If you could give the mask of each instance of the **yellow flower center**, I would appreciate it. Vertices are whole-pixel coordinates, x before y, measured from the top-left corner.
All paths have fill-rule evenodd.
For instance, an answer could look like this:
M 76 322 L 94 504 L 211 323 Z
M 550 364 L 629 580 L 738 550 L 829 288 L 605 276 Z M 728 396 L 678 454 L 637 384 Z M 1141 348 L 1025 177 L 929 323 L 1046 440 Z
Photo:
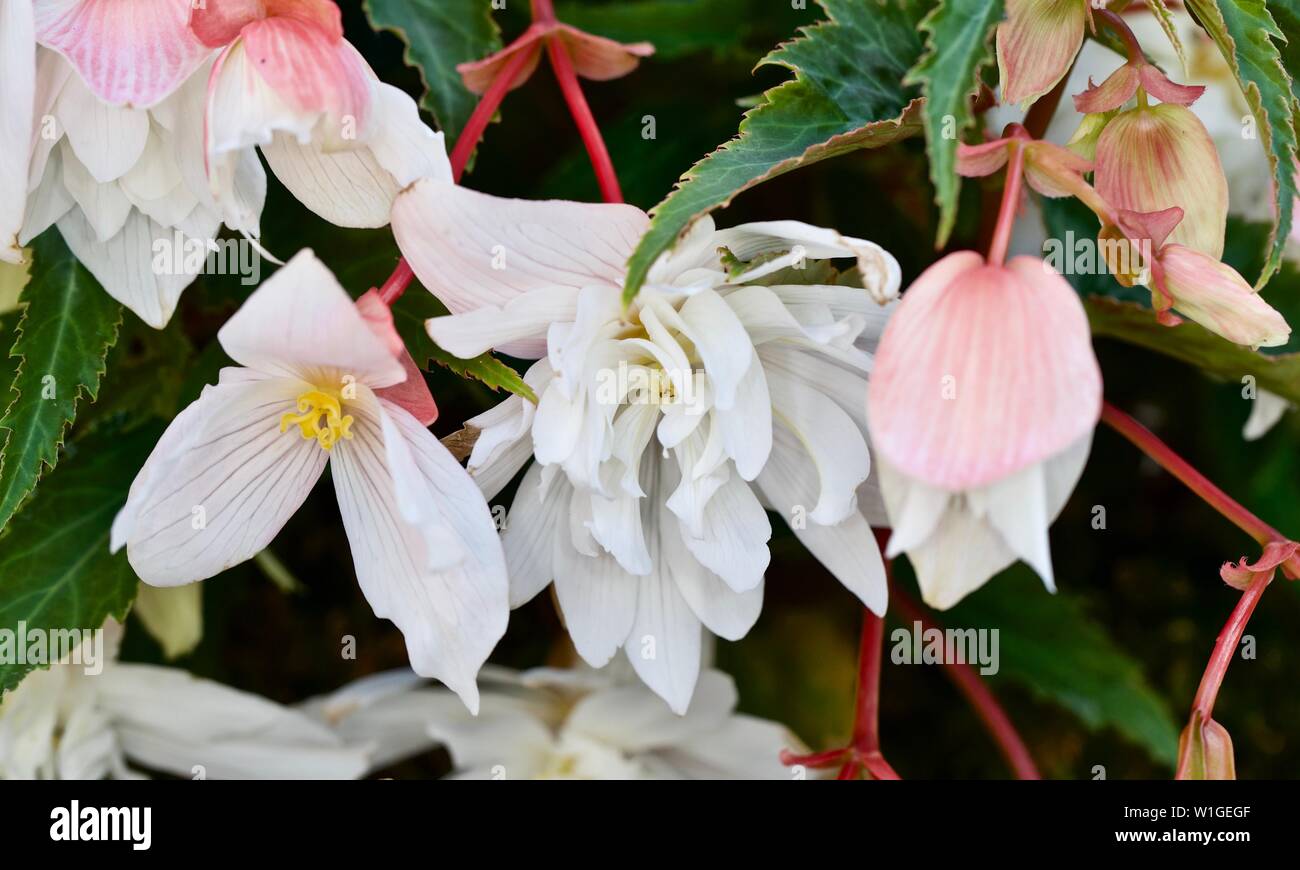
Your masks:
M 281 417 L 280 432 L 286 432 L 292 424 L 298 426 L 305 441 L 315 439 L 324 450 L 329 451 L 339 439 L 349 440 L 353 437 L 350 429 L 354 418 L 350 415 L 343 415 L 340 401 L 337 397 L 318 390 L 310 390 L 298 396 L 296 402 L 298 413 L 287 412 Z

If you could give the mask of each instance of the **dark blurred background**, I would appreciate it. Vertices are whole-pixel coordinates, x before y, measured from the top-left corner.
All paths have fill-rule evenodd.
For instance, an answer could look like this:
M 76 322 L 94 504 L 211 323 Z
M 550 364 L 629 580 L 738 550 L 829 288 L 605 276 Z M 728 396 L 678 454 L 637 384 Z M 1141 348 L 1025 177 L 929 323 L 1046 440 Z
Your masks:
M 1177 738 L 1213 644 L 1238 595 L 1217 577 L 1221 562 L 1258 554 L 1256 545 L 1111 431 L 1101 428 L 1081 484 L 1051 533 L 1059 595 L 1050 597 L 1027 568 L 1012 568 L 938 620 L 949 627 L 1001 627 L 1002 672 L 990 682 L 1048 778 L 1096 778 L 1170 777 Z M 624 32 L 623 3 L 559 3 L 560 17 L 622 40 L 650 38 L 660 51 L 623 80 L 584 85 L 630 202 L 647 209 L 664 197 L 683 170 L 735 134 L 745 101 L 789 77 L 785 69 L 753 66 L 769 50 L 821 16 L 816 4 L 797 11 L 788 0 L 710 0 L 681 6 L 657 33 Z M 246 690 L 291 703 L 407 661 L 399 631 L 373 615 L 359 592 L 331 486 L 324 480 L 270 548 L 302 585 L 287 594 L 251 562 L 203 584 L 205 638 L 179 665 Z M 717 645 L 717 664 L 736 676 L 744 711 L 785 722 L 814 749 L 843 743 L 850 732 L 861 608 L 776 521 L 764 614 L 747 639 Z M 1196 466 L 1276 528 L 1300 535 L 1295 413 L 1259 442 L 1244 443 L 1239 432 L 1250 408 L 1237 383 L 1214 382 L 1187 365 L 1121 343 L 1097 341 L 1109 400 L 1140 418 Z M 757 219 L 796 218 L 880 242 L 898 256 L 907 282 L 932 261 L 935 218 L 922 141 L 912 140 L 879 152 L 858 152 L 761 184 L 715 216 L 721 226 Z M 1214 713 L 1234 737 L 1241 778 L 1300 776 L 1300 656 L 1292 649 L 1300 619 L 1300 588 L 1279 578 L 1265 596 L 1247 630 L 1256 639 L 1257 659 L 1233 661 Z M 527 85 L 509 95 L 463 183 L 495 195 L 597 201 L 595 178 L 546 62 Z M 886 657 L 881 696 L 884 752 L 904 778 L 1006 777 L 1009 772 L 976 718 L 937 666 L 891 664 Z M 168 418 L 223 364 L 214 332 L 248 291 L 235 279 L 205 278 L 182 299 L 181 314 L 162 335 L 131 324 L 108 371 L 127 384 L 133 366 L 151 366 L 168 342 L 187 343 L 194 355 L 185 380 L 154 400 Z M 306 211 L 271 178 L 272 191 L 264 215 L 264 243 L 281 257 L 311 246 L 356 294 L 384 281 L 398 257 L 389 232 L 338 230 Z M 568 662 L 572 656 L 548 593 L 517 611 L 493 661 L 516 667 Z M 401 42 L 391 33 L 373 34 L 357 1 L 343 0 L 348 35 L 384 80 L 420 94 L 419 74 L 403 65 Z M 505 396 L 441 370 L 428 376 L 442 413 L 434 429 L 441 437 Z M 981 189 L 968 183 L 953 248 L 977 244 Z M 145 631 L 128 631 L 125 658 L 160 661 L 161 652 Z M 446 756 L 433 752 L 392 772 L 409 777 L 445 770 Z M 520 0 L 496 16 L 508 41 L 527 25 Z M 357 638 L 355 661 L 339 656 L 343 635 Z M 1294 299 L 1295 273 L 1290 269 L 1275 283 Z M 900 559 L 897 581 L 915 595 L 907 565 Z M 655 118 L 657 138 L 641 138 L 645 115 Z M 1106 508 L 1106 528 L 1093 529 L 1094 505 Z M 513 486 L 495 500 L 507 505 Z

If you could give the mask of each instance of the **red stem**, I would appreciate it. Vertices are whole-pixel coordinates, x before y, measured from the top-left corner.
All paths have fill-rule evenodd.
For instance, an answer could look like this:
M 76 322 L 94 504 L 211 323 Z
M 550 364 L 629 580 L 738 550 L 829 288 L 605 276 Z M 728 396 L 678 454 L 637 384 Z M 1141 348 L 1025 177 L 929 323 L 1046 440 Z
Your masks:
M 577 126 L 595 172 L 604 201 L 610 203 L 623 203 L 620 186 L 609 154 L 598 125 L 585 98 L 566 46 L 561 39 L 550 37 L 547 41 L 547 49 L 551 64 L 571 114 Z
M 412 269 L 406 259 L 402 256 L 398 262 L 394 271 L 378 290 L 380 300 L 390 307 L 405 291 L 414 277 Z
M 1129 62 L 1140 62 L 1144 60 L 1144 54 L 1138 39 L 1121 16 L 1107 9 L 1093 9 L 1093 15 L 1101 18 L 1104 23 L 1119 36 L 1125 45 Z
M 459 182 L 469 160 L 500 105 L 520 71 L 529 61 L 535 49 L 517 51 L 499 72 L 476 106 L 460 135 L 450 157 L 454 182 Z
M 1178 455 L 1149 430 L 1133 418 L 1108 402 L 1103 402 L 1101 419 L 1182 482 L 1205 502 L 1261 544 L 1288 540 L 1285 536 L 1250 512 Z M 1290 576 L 1300 576 L 1300 557 L 1293 556 L 1283 564 Z
M 884 628 L 884 619 L 865 609 L 860 640 L 857 696 L 852 741 L 853 746 L 864 753 L 880 750 L 878 717 Z
M 1273 579 L 1273 571 L 1257 575 L 1242 595 L 1225 625 L 1217 637 L 1216 644 L 1197 691 L 1193 704 L 1193 712 L 1199 711 L 1203 722 L 1208 722 L 1212 717 L 1213 708 L 1217 695 L 1245 628 L 1265 589 Z
M 1031 755 L 1007 714 L 976 671 L 967 664 L 945 663 L 945 673 L 971 705 L 997 744 L 1009 766 L 1020 780 L 1036 780 L 1041 778 Z M 936 626 L 915 602 L 896 588 L 891 588 L 892 602 L 907 619 L 920 622 L 924 631 Z
M 1015 221 L 1020 199 L 1024 160 L 1024 150 L 1023 143 L 1017 142 L 1007 166 L 1002 200 L 987 260 L 992 265 L 1001 266 L 1005 259 Z

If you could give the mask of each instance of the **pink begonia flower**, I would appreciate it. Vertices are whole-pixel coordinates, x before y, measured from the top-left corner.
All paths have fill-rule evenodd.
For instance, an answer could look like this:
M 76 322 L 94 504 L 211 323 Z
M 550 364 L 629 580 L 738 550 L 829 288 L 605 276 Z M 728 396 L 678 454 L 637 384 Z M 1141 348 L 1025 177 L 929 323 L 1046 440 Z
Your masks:
M 205 45 L 221 49 L 207 86 L 206 151 L 213 193 L 224 203 L 236 191 L 235 168 L 259 146 L 274 174 L 304 205 L 328 221 L 341 226 L 373 228 L 387 225 L 393 197 L 412 181 L 425 176 L 451 180 L 442 134 L 433 132 L 421 121 L 415 102 L 401 90 L 380 82 L 359 52 L 344 39 L 340 10 L 331 0 L 208 0 L 192 14 L 191 29 Z
M 1171 82 L 1160 70 L 1140 56 L 1121 66 L 1100 85 L 1089 82 L 1089 86 L 1084 92 L 1073 97 L 1076 110 L 1084 114 L 1100 114 L 1120 108 L 1137 94 L 1139 88 L 1164 103 L 1191 106 L 1204 92 L 1206 87 L 1198 85 L 1182 85 Z
M 102 660 L 89 670 L 78 654 L 30 675 L 0 702 L 0 780 L 60 779 L 64 780 L 133 779 L 144 776 L 133 765 L 186 778 L 194 776 L 198 764 L 207 779 L 336 779 L 364 777 L 369 767 L 368 752 L 351 744 L 306 713 L 172 668 L 117 661 L 123 627 L 111 620 L 103 627 Z
M 507 47 L 481 60 L 461 64 L 456 67 L 467 89 L 476 94 L 484 94 L 502 69 L 520 52 L 528 52 L 529 56 L 509 85 L 510 90 L 519 87 L 531 76 L 539 63 L 541 52 L 547 38 L 555 38 L 564 43 L 578 76 L 597 81 L 606 81 L 622 77 L 636 68 L 641 59 L 654 54 L 654 46 L 647 42 L 625 44 L 590 34 L 557 20 L 535 22 L 517 39 Z
M 1028 563 L 1051 590 L 1055 586 L 1047 531 L 1082 473 L 1101 408 L 1101 378 L 1082 304 L 1067 282 L 1035 257 L 1016 257 L 1003 266 L 987 264 L 980 254 L 964 251 L 948 255 L 927 269 L 906 291 L 881 340 L 869 384 L 867 409 L 883 494 L 894 527 L 887 556 L 906 552 L 916 571 L 925 601 L 936 608 L 948 608 L 1019 558 Z
M 181 293 L 204 265 L 191 251 L 208 251 L 223 222 L 254 235 L 265 195 L 265 176 L 256 159 L 240 163 L 234 172 L 236 195 L 220 207 L 211 196 L 204 172 L 202 136 L 204 89 L 211 52 L 188 31 L 189 0 L 40 0 L 5 0 L 0 13 L 0 61 L 5 67 L 5 87 L 0 92 L 0 142 L 20 159 L 8 162 L 0 177 L 0 256 L 16 260 L 18 249 L 53 224 L 106 291 L 155 328 L 166 325 Z
M 399 195 L 393 210 L 393 234 L 422 284 L 442 300 L 454 314 L 427 321 L 433 339 L 455 355 L 469 358 L 493 347 L 538 360 L 525 375 L 541 402 L 513 397 L 467 424 L 481 431 L 468 465 L 490 499 L 534 456 L 514 499 L 503 538 L 511 574 L 511 605 L 520 606 L 552 582 L 579 655 L 598 668 L 623 649 L 643 681 L 680 713 L 689 704 L 701 663 L 702 626 L 730 640 L 746 634 L 760 613 L 771 528 L 764 506 L 784 516 L 801 542 L 863 603 L 879 614 L 887 603 L 884 570 L 867 518 L 885 519 L 866 483 L 871 465 L 861 401 L 876 336 L 889 312 L 872 299 L 896 295 L 900 273 L 893 257 L 873 243 L 793 221 L 753 223 L 717 232 L 707 217 L 651 268 L 646 285 L 626 311 L 621 301 L 627 259 L 649 224 L 647 214 L 629 205 L 503 199 L 424 179 Z M 857 258 L 864 287 L 787 284 L 780 277 L 817 259 Z
M 1161 323 L 1172 326 L 1181 322 L 1175 311 L 1230 341 L 1253 348 L 1286 344 L 1291 331 L 1285 319 L 1234 269 L 1197 249 L 1172 242 L 1183 214 L 1181 208 L 1173 207 L 1157 212 L 1143 214 L 1119 209 L 1117 231 L 1136 245 L 1138 251 L 1150 251 L 1150 257 L 1130 257 L 1141 270 L 1140 280 L 1151 288 L 1153 306 Z
M 1145 105 L 1119 113 L 1105 124 L 1096 143 L 1094 180 L 1098 194 L 1114 208 L 1138 212 L 1156 212 L 1178 206 L 1185 216 L 1169 238 L 1172 242 L 1192 248 L 1216 260 L 1222 258 L 1230 193 L 1216 146 L 1200 120 L 1188 108 L 1171 102 L 1153 106 Z
M 1027 106 L 1052 89 L 1069 70 L 1082 45 L 1089 16 L 1089 0 L 1005 0 L 1007 20 L 997 26 L 996 48 L 1003 103 Z
M 305 499 L 329 461 L 359 584 L 377 616 L 391 619 L 404 633 L 412 665 L 418 673 L 443 680 L 473 711 L 477 706 L 475 675 L 505 629 L 508 614 L 506 569 L 500 541 L 482 494 L 468 474 L 426 427 L 437 414 L 422 378 L 394 333 L 392 322 L 373 292 L 356 305 L 312 253 L 304 250 L 257 289 L 217 335 L 224 350 L 243 367 L 229 368 L 171 423 L 137 477 L 112 529 L 112 550 L 126 547 L 129 561 L 144 582 L 162 587 L 203 580 L 247 559 L 267 546 Z

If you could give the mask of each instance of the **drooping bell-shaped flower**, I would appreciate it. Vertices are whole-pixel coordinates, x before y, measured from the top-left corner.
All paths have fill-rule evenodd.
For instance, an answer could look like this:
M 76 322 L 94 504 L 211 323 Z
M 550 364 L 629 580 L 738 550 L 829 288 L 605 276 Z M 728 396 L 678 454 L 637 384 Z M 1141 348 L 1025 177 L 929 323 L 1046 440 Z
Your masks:
M 1005 0 L 1007 20 L 997 26 L 996 47 L 1003 103 L 1026 106 L 1052 89 L 1069 70 L 1082 44 L 1089 15 L 1089 0 Z
M 1161 322 L 1171 326 L 1181 322 L 1174 312 L 1192 320 L 1228 340 L 1252 348 L 1285 344 L 1291 331 L 1285 319 L 1233 268 L 1195 248 L 1172 242 L 1183 213 L 1176 207 L 1144 215 L 1121 209 L 1117 212 L 1118 227 L 1102 229 L 1103 237 L 1116 236 L 1129 240 L 1133 244 L 1127 265 L 1110 265 L 1123 284 L 1135 278 L 1151 288 L 1153 306 Z
M 209 0 L 195 8 L 189 25 L 202 44 L 221 49 L 209 81 L 206 123 L 208 171 L 214 193 L 224 202 L 236 194 L 235 169 L 259 147 L 276 176 L 308 208 L 338 226 L 374 228 L 387 225 L 394 195 L 414 180 L 424 176 L 451 179 L 442 136 L 424 125 L 413 100 L 401 90 L 380 82 L 360 53 L 343 36 L 341 13 L 332 0 Z
M 1120 112 L 1105 125 L 1096 142 L 1094 182 L 1099 195 L 1114 208 L 1138 212 L 1158 212 L 1175 206 L 1183 210 L 1184 217 L 1168 241 L 1191 248 L 1217 260 L 1222 257 L 1228 209 L 1228 187 L 1216 146 L 1203 125 L 1190 110 L 1173 102 L 1147 106 L 1140 101 L 1138 107 Z
M 1101 406 L 1101 380 L 1083 307 L 1068 283 L 1039 259 L 1018 256 L 1004 265 L 990 263 L 975 252 L 952 253 L 930 267 L 908 288 L 882 336 L 868 390 L 868 416 L 883 492 L 893 525 L 888 555 L 906 552 L 916 570 L 924 599 L 935 608 L 950 607 L 1017 559 L 1026 561 L 1052 590 L 1055 585 L 1047 531 L 1081 475 Z

